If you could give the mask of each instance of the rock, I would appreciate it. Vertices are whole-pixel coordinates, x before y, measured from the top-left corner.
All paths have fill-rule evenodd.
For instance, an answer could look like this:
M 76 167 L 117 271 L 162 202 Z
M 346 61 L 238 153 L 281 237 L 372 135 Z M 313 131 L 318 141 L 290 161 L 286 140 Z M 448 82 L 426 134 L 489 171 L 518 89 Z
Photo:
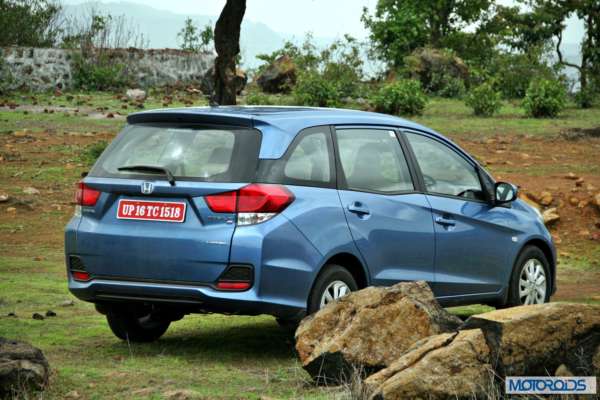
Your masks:
M 75 304 L 73 300 L 66 300 L 60 303 L 59 304 L 60 307 L 67 307 L 74 306 L 74 304 Z
M 236 72 L 234 79 L 236 88 L 236 94 L 241 94 L 241 93 L 244 89 L 247 83 L 248 79 L 247 75 L 245 71 L 237 67 Z
M 200 89 L 204 94 L 209 96 L 213 94 L 214 91 L 215 75 L 214 65 L 212 67 L 208 69 L 200 81 Z M 247 74 L 241 69 L 237 68 L 235 76 L 232 78 L 235 80 L 236 88 L 236 93 L 239 94 L 243 91 L 247 83 Z
M 48 310 L 47 312 L 46 310 L 45 316 L 48 317 L 56 317 L 57 315 L 54 311 L 50 310 Z
M 369 377 L 365 382 L 367 390 L 371 392 L 371 399 L 414 399 L 489 398 L 488 394 L 494 389 L 493 382 L 494 375 L 490 363 L 490 352 L 482 331 L 478 329 L 460 331 L 460 333 L 436 335 L 419 342 L 410 350 L 388 367 Z
M 168 400 L 191 400 L 204 398 L 201 394 L 195 391 L 186 389 L 177 389 L 173 390 L 167 391 L 163 393 L 164 398 Z
M 496 360 L 495 370 L 502 376 L 546 376 L 549 371 L 554 371 L 563 363 L 570 371 L 585 371 L 591 369 L 593 352 L 600 343 L 600 307 L 586 304 L 564 303 L 549 303 L 541 305 L 522 306 L 490 312 L 470 317 L 463 326 L 464 330 L 479 328 L 483 330 L 492 353 L 492 360 Z
M 10 312 L 5 316 L 9 317 L 13 317 L 16 318 L 17 316 L 15 312 Z
M 65 398 L 70 399 L 79 399 L 81 396 L 77 390 L 71 390 L 73 391 L 69 391 L 65 396 Z
M 450 77 L 465 81 L 469 78 L 469 69 L 463 60 L 450 52 L 427 47 L 429 48 L 420 48 L 416 50 L 409 56 L 404 58 L 407 72 L 411 78 L 420 80 L 424 89 L 428 91 L 436 92 L 443 88 L 444 80 L 434 78 L 441 76 Z
M 296 82 L 297 75 L 296 66 L 292 59 L 287 55 L 282 55 L 271 63 L 257 78 L 257 83 L 261 90 L 268 93 L 285 93 L 289 92 Z
M 6 194 L 2 193 L 1 195 L 0 193 L 0 203 L 8 202 L 9 198 L 10 197 Z
M 533 195 L 525 193 L 526 192 L 520 192 L 519 194 L 519 198 L 531 206 L 541 211 L 541 207 L 539 203 L 536 200 Z
M 440 307 L 426 282 L 408 282 L 397 284 L 391 287 L 371 287 L 352 293 L 303 320 L 296 332 L 296 348 L 303 366 L 316 381 L 328 383 L 346 381 L 356 369 L 373 372 L 388 366 L 417 341 L 429 336 L 455 330 L 462 321 Z
M 48 383 L 49 369 L 48 363 L 42 352 L 38 349 L 26 343 L 18 341 L 5 339 L 0 337 L 0 398 L 8 397 L 11 398 L 26 398 L 26 392 L 43 390 Z
M 600 193 L 599 193 L 595 195 L 593 199 L 593 203 L 600 211 Z
M 567 377 L 574 376 L 574 374 L 563 364 L 561 364 L 556 370 L 554 374 L 554 376 L 561 377 Z
M 547 191 L 542 191 L 544 192 L 541 192 L 539 199 L 540 204 L 544 206 L 549 206 L 552 202 L 553 201 L 553 197 L 551 193 Z
M 570 172 L 564 176 L 567 179 L 574 180 L 578 180 L 579 178 L 578 176 L 571 172 Z
M 543 211 L 542 215 L 544 223 L 548 226 L 552 225 L 557 222 L 560 218 L 560 216 L 557 211 L 557 208 L 550 208 L 544 211 Z
M 582 200 L 578 203 L 577 207 L 581 209 L 581 208 L 585 208 L 589 203 L 589 200 Z
M 570 197 L 569 200 L 569 204 L 573 206 L 577 206 L 579 203 L 579 199 L 576 197 Z
M 45 318 L 44 316 L 38 313 L 34 313 L 33 315 L 32 313 L 32 319 L 37 320 L 44 320 Z
M 27 187 L 23 189 L 23 193 L 30 195 L 39 195 L 40 193 L 41 192 L 37 189 L 33 187 Z
M 14 207 L 8 207 L 6 210 L 7 213 L 16 213 L 16 208 Z
M 583 186 L 584 180 L 584 179 L 580 177 L 581 178 L 578 178 L 575 182 L 576 186 L 580 187 Z
M 126 95 L 128 99 L 128 100 L 140 102 L 141 101 L 142 102 L 146 99 L 147 95 L 145 91 L 140 89 L 129 89 L 126 91 Z

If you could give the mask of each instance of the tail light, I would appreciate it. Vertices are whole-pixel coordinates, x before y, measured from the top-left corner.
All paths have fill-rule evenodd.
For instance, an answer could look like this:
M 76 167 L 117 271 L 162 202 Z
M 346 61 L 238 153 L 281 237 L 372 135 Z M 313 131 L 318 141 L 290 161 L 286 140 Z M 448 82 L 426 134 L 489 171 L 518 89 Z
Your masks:
M 91 276 L 86 270 L 86 268 L 82 260 L 77 256 L 69 256 L 69 264 L 68 262 L 69 269 L 74 280 L 79 281 L 85 282 L 91 280 Z
M 77 188 L 75 198 L 76 204 L 83 206 L 94 206 L 96 203 L 101 193 L 101 192 L 91 188 L 87 186 L 84 182 L 80 181 L 77 185 Z
M 296 198 L 285 186 L 268 184 L 250 184 L 236 191 L 222 193 L 206 196 L 205 198 L 209 208 L 214 212 L 219 213 L 237 213 L 237 225 L 249 225 L 263 222 L 271 218 L 284 210 Z

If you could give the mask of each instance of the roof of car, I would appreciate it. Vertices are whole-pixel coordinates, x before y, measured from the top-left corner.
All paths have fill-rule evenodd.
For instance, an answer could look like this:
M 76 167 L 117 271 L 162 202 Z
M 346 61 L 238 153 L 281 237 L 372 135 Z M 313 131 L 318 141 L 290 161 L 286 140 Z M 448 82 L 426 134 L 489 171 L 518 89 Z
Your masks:
M 155 123 L 194 123 L 231 126 L 238 126 L 259 129 L 263 135 L 263 141 L 260 152 L 260 158 L 279 158 L 297 134 L 303 129 L 322 125 L 373 126 L 399 127 L 426 132 L 443 140 L 460 149 L 456 144 L 434 131 L 414 122 L 398 117 L 385 114 L 346 109 L 287 106 L 214 106 L 210 107 L 192 107 L 157 109 L 130 114 L 127 118 L 128 123 L 132 124 Z
M 429 129 L 410 121 L 398 117 L 377 113 L 346 109 L 287 106 L 215 106 L 213 107 L 195 107 L 160 109 L 146 111 L 130 114 L 127 119 L 129 123 L 166 122 L 176 122 L 174 121 L 216 123 L 254 127 L 264 124 L 274 126 L 280 129 L 296 133 L 301 130 L 312 126 L 323 125 L 338 125 L 342 124 L 351 125 L 371 125 L 400 126 L 434 133 Z

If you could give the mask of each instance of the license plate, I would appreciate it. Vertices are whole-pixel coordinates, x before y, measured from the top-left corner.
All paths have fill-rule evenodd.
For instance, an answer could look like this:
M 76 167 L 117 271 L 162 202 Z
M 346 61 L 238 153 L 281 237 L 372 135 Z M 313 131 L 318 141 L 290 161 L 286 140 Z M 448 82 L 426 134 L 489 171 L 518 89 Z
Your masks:
M 117 217 L 119 219 L 146 220 L 147 221 L 159 221 L 181 223 L 185 220 L 186 203 L 182 202 L 165 202 L 159 201 L 131 200 L 121 199 L 118 204 Z

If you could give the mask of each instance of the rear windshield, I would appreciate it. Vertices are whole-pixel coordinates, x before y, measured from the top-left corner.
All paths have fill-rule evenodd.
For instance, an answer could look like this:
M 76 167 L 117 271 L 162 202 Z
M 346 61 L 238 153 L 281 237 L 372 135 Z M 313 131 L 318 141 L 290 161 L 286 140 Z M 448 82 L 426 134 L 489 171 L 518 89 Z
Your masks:
M 260 132 L 250 129 L 222 129 L 164 126 L 130 125 L 124 129 L 105 151 L 90 172 L 91 177 L 140 178 L 150 174 L 146 171 L 119 171 L 120 167 L 141 166 L 154 166 L 168 169 L 175 177 L 181 180 L 216 182 L 250 182 L 255 177 L 260 143 Z

